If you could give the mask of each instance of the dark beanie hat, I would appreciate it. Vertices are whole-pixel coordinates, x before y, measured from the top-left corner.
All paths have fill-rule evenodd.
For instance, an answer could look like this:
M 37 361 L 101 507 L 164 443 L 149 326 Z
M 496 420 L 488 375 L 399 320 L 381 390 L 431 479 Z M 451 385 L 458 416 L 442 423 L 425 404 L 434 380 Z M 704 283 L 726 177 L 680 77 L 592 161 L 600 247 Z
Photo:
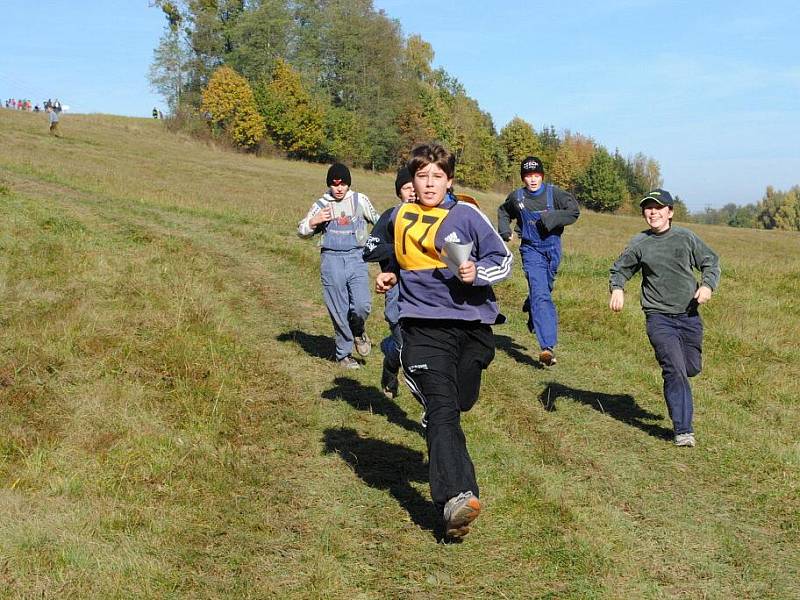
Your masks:
M 413 179 L 409 170 L 407 166 L 403 166 L 398 169 L 395 184 L 396 195 L 399 197 L 401 188 L 406 184 L 413 181 Z
M 333 185 L 335 180 L 350 186 L 351 184 L 351 175 L 348 167 L 340 163 L 334 163 L 329 169 L 327 173 L 326 182 L 328 186 Z
M 544 175 L 544 169 L 542 161 L 537 156 L 527 156 L 522 160 L 520 168 L 520 176 L 522 177 L 529 173 L 539 173 Z

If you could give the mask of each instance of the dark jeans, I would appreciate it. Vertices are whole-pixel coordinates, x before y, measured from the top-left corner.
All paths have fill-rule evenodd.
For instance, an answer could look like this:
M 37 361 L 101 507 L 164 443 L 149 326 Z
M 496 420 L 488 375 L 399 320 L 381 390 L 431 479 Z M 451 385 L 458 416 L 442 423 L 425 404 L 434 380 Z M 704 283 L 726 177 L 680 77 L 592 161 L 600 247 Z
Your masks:
M 465 491 L 471 491 L 478 497 L 479 490 L 472 461 L 467 450 L 465 436 L 460 423 L 461 413 L 470 410 L 478 400 L 482 372 L 493 360 L 495 352 L 494 337 L 490 326 L 473 322 L 439 320 L 403 319 L 401 323 L 403 342 L 401 353 L 401 363 L 410 389 L 426 410 L 427 420 L 426 437 L 429 456 L 429 479 L 432 499 L 440 511 L 449 499 Z
M 702 351 L 703 325 L 698 313 L 690 314 L 670 315 L 653 313 L 646 316 L 647 333 L 662 371 L 664 394 L 670 417 L 673 422 L 675 434 L 693 432 L 692 422 L 693 414 L 693 401 L 689 378 L 699 374 L 702 368 Z

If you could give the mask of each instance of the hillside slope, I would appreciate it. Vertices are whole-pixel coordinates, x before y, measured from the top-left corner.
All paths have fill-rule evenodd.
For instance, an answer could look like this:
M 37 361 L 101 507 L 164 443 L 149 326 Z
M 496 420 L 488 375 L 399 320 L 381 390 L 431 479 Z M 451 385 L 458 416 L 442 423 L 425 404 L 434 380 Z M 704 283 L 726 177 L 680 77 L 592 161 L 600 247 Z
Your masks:
M 0 110 L 0 596 L 7 597 L 498 598 L 800 598 L 800 350 L 800 234 L 693 226 L 722 257 L 722 286 L 706 309 L 705 372 L 695 380 L 697 448 L 688 451 L 672 447 L 657 365 L 650 351 L 633 283 L 622 315 L 607 309 L 607 268 L 642 222 L 635 218 L 586 213 L 564 234 L 565 254 L 555 293 L 561 320 L 559 364 L 550 371 L 538 368 L 520 307 L 526 291 L 520 267 L 496 292 L 510 323 L 496 329 L 498 356 L 486 374 L 480 401 L 464 422 L 486 509 L 464 544 L 439 544 L 426 482 L 425 445 L 418 426 L 419 408 L 406 391 L 393 403 L 379 393 L 380 354 L 369 356 L 365 370 L 342 372 L 332 362 L 331 327 L 320 296 L 317 247 L 295 236 L 296 223 L 322 190 L 326 166 L 238 155 L 165 131 L 157 121 L 96 115 L 66 115 L 60 140 L 49 137 L 44 116 Z M 393 204 L 393 177 L 354 170 L 352 187 L 369 195 L 381 210 Z M 385 334 L 382 299 L 375 297 L 368 330 L 375 341 Z M 500 195 L 476 194 L 493 221 Z

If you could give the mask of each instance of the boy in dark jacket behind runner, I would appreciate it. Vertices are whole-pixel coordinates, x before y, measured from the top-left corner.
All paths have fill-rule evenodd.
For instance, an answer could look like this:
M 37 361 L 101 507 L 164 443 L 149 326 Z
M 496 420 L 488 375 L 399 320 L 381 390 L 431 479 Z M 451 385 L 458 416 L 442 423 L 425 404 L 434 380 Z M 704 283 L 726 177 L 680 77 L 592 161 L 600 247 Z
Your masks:
M 535 334 L 540 347 L 539 362 L 549 367 L 556 363 L 555 352 L 557 341 L 557 312 L 552 297 L 554 282 L 561 259 L 561 237 L 564 227 L 573 224 L 579 216 L 578 203 L 572 195 L 556 186 L 543 183 L 544 168 L 540 159 L 533 155 L 522 160 L 520 172 L 524 185 L 508 195 L 505 201 L 498 209 L 498 232 L 505 241 L 509 241 L 512 235 L 510 221 L 516 220 L 515 232 L 521 241 L 520 249 L 523 265 L 529 288 L 529 293 L 522 310 L 528 312 L 528 329 Z
M 674 442 L 677 446 L 692 447 L 696 444 L 693 428 L 693 399 L 689 379 L 701 372 L 703 325 L 698 312 L 698 306 L 707 303 L 718 284 L 720 275 L 719 257 L 692 231 L 671 224 L 674 200 L 667 190 L 657 189 L 650 192 L 640 203 L 642 214 L 650 228 L 633 238 L 610 270 L 610 310 L 620 312 L 624 305 L 624 285 L 637 271 L 642 270 L 642 285 L 641 304 L 646 316 L 647 334 L 662 370 L 664 396 L 674 428 Z M 701 272 L 701 282 L 697 283 L 694 273 L 695 269 Z
M 390 335 L 383 339 L 380 346 L 384 356 L 381 381 L 381 389 L 388 398 L 396 398 L 399 392 L 398 374 L 400 365 L 400 350 L 402 346 L 402 335 L 399 320 L 399 309 L 398 305 L 399 287 L 395 286 L 385 293 L 385 305 L 384 316 L 390 328 Z M 388 237 L 387 227 L 391 220 L 395 207 L 387 210 L 381 215 L 365 245 L 363 254 L 365 262 L 380 262 L 382 271 L 386 271 L 394 254 L 394 248 L 392 244 L 385 241 Z M 396 194 L 401 203 L 414 202 L 416 198 L 411 175 L 406 166 L 402 166 L 397 173 L 395 183 Z

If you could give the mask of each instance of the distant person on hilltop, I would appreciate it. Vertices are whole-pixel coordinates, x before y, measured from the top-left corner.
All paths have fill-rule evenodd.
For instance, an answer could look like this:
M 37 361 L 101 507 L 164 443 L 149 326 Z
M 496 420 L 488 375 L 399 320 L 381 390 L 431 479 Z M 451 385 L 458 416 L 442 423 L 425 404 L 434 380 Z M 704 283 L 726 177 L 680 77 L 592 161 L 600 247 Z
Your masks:
M 400 350 L 402 346 L 402 335 L 399 320 L 399 309 L 398 304 L 399 286 L 395 286 L 386 292 L 384 316 L 390 328 L 390 335 L 381 342 L 381 349 L 384 355 L 381 382 L 381 388 L 386 397 L 395 398 L 399 392 L 398 376 L 400 364 Z M 388 238 L 386 229 L 394 211 L 394 206 L 382 214 L 364 248 L 364 259 L 368 262 L 379 262 L 383 271 L 387 270 L 391 259 L 394 255 L 394 245 L 384 241 Z M 395 183 L 395 192 L 401 203 L 414 202 L 416 198 L 412 178 L 407 166 L 402 166 L 397 173 Z
M 340 366 L 350 369 L 360 368 L 360 364 L 352 356 L 353 345 L 360 356 L 367 356 L 371 350 L 371 343 L 365 328 L 371 309 L 371 295 L 368 269 L 363 257 L 363 248 L 368 236 L 367 223 L 375 224 L 379 217 L 368 197 L 350 189 L 351 174 L 348 168 L 340 163 L 335 163 L 328 170 L 326 180 L 329 189 L 313 204 L 305 218 L 298 224 L 298 236 L 308 238 L 321 233 L 319 245 L 321 249 L 321 277 L 324 301 L 334 327 L 337 361 Z
M 159 112 L 157 108 L 155 106 L 152 110 L 152 118 L 154 119 L 158 119 L 159 117 Z
M 521 162 L 520 175 L 524 185 L 509 194 L 504 202 L 498 209 L 498 232 L 505 241 L 510 241 L 512 234 L 510 220 L 516 220 L 515 232 L 520 239 L 520 252 L 528 285 L 529 294 L 522 308 L 523 312 L 528 312 L 528 328 L 536 337 L 540 347 L 539 362 L 547 367 L 556 364 L 555 348 L 557 343 L 557 312 L 552 297 L 552 292 L 561 257 L 561 236 L 565 226 L 575 223 L 579 216 L 579 205 L 571 194 L 552 184 L 544 183 L 544 165 L 538 157 L 528 156 Z
M 391 244 L 395 251 L 386 269 L 376 277 L 376 291 L 382 294 L 399 285 L 398 303 L 402 337 L 401 362 L 406 382 L 425 411 L 423 423 L 429 456 L 429 481 L 431 497 L 443 522 L 445 536 L 459 539 L 467 534 L 482 508 L 477 480 L 461 424 L 461 415 L 472 409 L 479 397 L 482 374 L 495 357 L 495 341 L 491 326 L 504 320 L 491 287 L 511 275 L 512 256 L 488 219 L 473 202 L 454 196 L 452 189 L 456 161 L 453 154 L 438 144 L 425 144 L 415 148 L 408 163 L 417 201 L 394 207 L 379 244 Z
M 60 137 L 59 124 L 59 117 L 56 111 L 52 107 L 48 107 L 47 112 L 49 116 L 49 130 L 51 136 Z
M 697 308 L 708 301 L 720 281 L 719 257 L 691 230 L 672 225 L 674 201 L 670 193 L 662 189 L 655 189 L 640 201 L 641 212 L 650 228 L 634 237 L 610 269 L 611 311 L 620 312 L 624 305 L 624 285 L 638 270 L 642 272 L 641 304 L 645 314 L 647 334 L 662 370 L 663 390 L 669 414 L 673 423 L 675 446 L 694 447 L 696 442 L 693 429 L 693 399 L 689 379 L 701 372 L 703 325 Z M 701 271 L 701 282 L 696 281 L 694 270 Z

